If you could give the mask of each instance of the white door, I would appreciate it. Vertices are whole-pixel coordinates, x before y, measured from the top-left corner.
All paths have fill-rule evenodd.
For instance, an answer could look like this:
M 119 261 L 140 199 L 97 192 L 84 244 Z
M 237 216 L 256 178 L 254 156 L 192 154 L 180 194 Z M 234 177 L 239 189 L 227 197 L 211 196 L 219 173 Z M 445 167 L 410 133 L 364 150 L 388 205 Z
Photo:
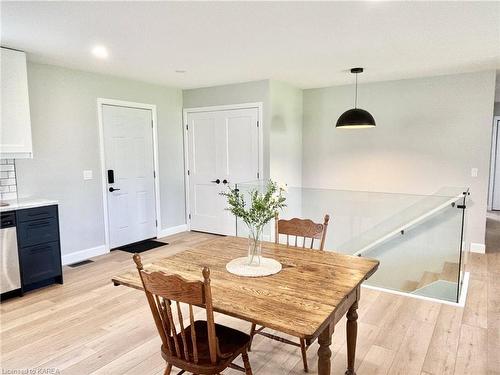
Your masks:
M 492 182 L 492 210 L 500 210 L 500 118 L 495 117 L 494 131 L 493 135 L 492 164 L 493 181 Z
M 104 137 L 105 164 L 107 183 L 108 212 L 110 247 L 113 248 L 151 238 L 156 237 L 155 187 L 154 180 L 154 159 L 152 129 L 152 110 L 109 105 L 103 104 L 102 109 L 102 116 Z
M 191 229 L 219 234 L 234 235 L 236 224 L 234 216 L 226 210 L 226 198 L 218 194 L 228 188 L 228 183 L 232 186 L 239 182 L 253 181 L 259 178 L 259 131 L 258 124 L 259 108 L 249 108 L 239 109 L 188 113 L 187 117 L 188 133 L 189 183 Z

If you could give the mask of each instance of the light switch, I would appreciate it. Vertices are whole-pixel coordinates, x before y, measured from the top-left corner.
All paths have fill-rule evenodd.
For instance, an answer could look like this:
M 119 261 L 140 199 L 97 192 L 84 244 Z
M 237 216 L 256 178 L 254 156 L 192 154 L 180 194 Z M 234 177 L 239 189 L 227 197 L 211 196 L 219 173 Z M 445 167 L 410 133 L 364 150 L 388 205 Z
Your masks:
M 478 175 L 478 168 L 472 168 L 471 171 L 471 177 L 477 177 Z
M 84 170 L 83 173 L 83 179 L 86 180 L 92 180 L 93 178 L 93 171 L 91 170 Z

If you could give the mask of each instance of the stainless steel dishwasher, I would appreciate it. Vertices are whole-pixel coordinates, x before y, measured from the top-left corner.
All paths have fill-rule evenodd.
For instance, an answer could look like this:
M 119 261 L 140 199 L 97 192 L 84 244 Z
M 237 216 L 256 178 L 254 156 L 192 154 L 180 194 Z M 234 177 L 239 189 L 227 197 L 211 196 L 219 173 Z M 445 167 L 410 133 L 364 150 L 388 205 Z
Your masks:
M 0 229 L 0 242 L 1 273 L 0 290 L 2 294 L 21 288 L 21 284 L 18 249 L 16 227 L 16 216 L 14 211 L 9 212 L 4 212 L 0 213 L 1 222 Z

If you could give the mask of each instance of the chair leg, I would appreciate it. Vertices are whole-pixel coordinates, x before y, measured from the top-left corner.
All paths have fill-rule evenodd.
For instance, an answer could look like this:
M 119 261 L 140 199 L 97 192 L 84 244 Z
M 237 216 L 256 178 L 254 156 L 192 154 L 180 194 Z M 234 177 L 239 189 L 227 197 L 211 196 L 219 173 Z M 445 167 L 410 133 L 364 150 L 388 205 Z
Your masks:
M 248 355 L 246 351 L 245 350 L 242 354 L 242 357 L 245 370 L 245 374 L 248 375 L 252 375 L 252 372 L 250 364 Z
M 300 339 L 300 345 L 302 357 L 303 362 L 304 372 L 308 373 L 308 366 L 306 348 L 306 344 L 304 339 Z
M 252 323 L 250 333 L 250 340 L 248 346 L 248 352 L 251 352 L 251 347 L 254 335 L 255 335 L 256 325 L 255 323 Z
M 172 364 L 168 363 L 164 373 L 164 375 L 170 375 L 172 367 Z

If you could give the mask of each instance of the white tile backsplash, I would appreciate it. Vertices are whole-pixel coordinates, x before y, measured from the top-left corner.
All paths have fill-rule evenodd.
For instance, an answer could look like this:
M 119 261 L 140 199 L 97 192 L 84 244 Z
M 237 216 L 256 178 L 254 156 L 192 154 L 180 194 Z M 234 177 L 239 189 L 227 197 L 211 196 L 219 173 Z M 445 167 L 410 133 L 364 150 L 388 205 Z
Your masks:
M 4 171 L 8 172 L 11 171 L 15 171 L 15 166 L 13 165 L 0 165 L 0 171 Z
M 17 199 L 17 185 L 15 167 L 15 159 L 0 159 L 0 200 Z

